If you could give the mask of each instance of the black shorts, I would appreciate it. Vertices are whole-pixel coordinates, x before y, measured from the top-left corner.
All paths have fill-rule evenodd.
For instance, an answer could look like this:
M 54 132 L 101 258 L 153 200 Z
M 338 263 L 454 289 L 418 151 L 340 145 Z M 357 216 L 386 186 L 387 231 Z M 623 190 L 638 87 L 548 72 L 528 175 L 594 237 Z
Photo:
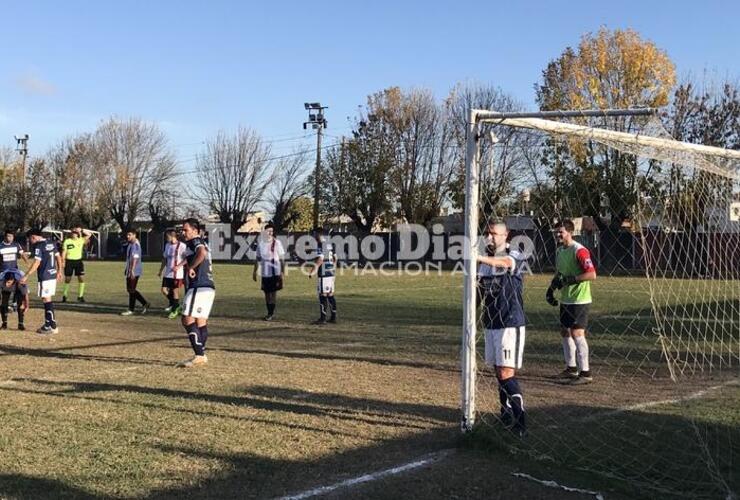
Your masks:
M 67 277 L 77 276 L 80 277 L 85 275 L 84 262 L 83 260 L 66 260 L 64 268 L 64 276 Z
M 580 329 L 586 329 L 588 325 L 588 319 L 590 304 L 561 304 L 560 309 L 560 323 L 563 328 Z
M 173 278 L 168 278 L 164 277 L 161 284 L 162 288 L 166 288 L 172 290 L 176 290 L 183 286 L 185 280 Z
M 273 276 L 271 277 L 262 277 L 261 284 L 261 290 L 267 293 L 273 293 L 283 288 L 282 276 Z

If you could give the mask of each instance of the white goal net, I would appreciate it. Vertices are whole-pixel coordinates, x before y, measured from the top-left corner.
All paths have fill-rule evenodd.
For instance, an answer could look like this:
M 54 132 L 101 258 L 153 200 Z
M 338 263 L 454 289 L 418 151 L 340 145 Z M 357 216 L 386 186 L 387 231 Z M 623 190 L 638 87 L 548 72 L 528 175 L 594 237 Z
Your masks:
M 730 498 L 740 490 L 740 223 L 734 212 L 740 204 L 740 151 L 673 141 L 657 117 L 612 115 L 553 120 L 472 110 L 468 130 L 466 204 L 467 247 L 462 352 L 462 424 L 476 443 L 489 443 L 535 459 L 589 473 L 634 495 Z M 527 415 L 528 435 L 523 439 L 513 435 L 503 420 L 496 372 L 484 360 L 485 290 L 480 286 L 476 256 L 486 250 L 483 240 L 490 221 L 506 221 L 512 247 L 527 257 L 523 288 L 526 334 L 522 367 L 517 373 Z M 544 296 L 556 271 L 557 223 L 566 219 L 574 222 L 574 239 L 588 250 L 596 268 L 586 334 L 593 382 L 577 386 L 559 376 L 566 365 L 558 308 L 548 305 Z

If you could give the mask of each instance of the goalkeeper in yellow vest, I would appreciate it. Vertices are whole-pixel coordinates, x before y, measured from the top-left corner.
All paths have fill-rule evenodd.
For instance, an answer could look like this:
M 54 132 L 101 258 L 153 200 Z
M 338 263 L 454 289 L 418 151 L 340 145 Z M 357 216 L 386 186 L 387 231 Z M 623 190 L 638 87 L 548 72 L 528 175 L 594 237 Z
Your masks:
M 587 384 L 593 381 L 590 369 L 590 355 L 586 334 L 590 305 L 592 301 L 590 282 L 596 279 L 596 270 L 588 249 L 573 239 L 574 227 L 572 220 L 565 219 L 556 226 L 556 235 L 559 245 L 556 255 L 556 264 L 557 272 L 546 293 L 546 300 L 555 307 L 559 303 L 554 297 L 554 290 L 562 290 L 560 297 L 560 319 L 565 365 L 565 370 L 559 374 L 559 378 L 570 380 L 573 385 Z
M 77 225 L 72 228 L 69 236 L 65 238 L 62 244 L 62 257 L 64 272 L 64 281 L 62 302 L 67 302 L 70 285 L 73 276 L 77 276 L 79 284 L 78 291 L 78 302 L 85 302 L 84 295 L 86 285 L 84 279 L 85 272 L 83 259 L 84 255 L 84 251 L 90 240 L 91 233 Z

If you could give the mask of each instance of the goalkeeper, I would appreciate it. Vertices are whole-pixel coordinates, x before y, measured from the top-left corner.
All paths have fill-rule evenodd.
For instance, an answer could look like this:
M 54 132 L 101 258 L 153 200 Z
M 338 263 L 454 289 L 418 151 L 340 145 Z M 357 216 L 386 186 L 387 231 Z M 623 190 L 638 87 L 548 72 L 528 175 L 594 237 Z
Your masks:
M 573 239 L 574 225 L 571 220 L 565 219 L 556 226 L 556 236 L 560 245 L 556 253 L 556 273 L 546 293 L 546 300 L 555 307 L 559 304 L 554 295 L 555 290 L 562 290 L 560 298 L 560 320 L 565 368 L 557 377 L 568 380 L 574 385 L 587 384 L 593 380 L 590 370 L 589 359 L 589 348 L 586 338 L 586 331 L 588 324 L 589 308 L 592 301 L 590 282 L 596 278 L 596 271 L 588 249 Z

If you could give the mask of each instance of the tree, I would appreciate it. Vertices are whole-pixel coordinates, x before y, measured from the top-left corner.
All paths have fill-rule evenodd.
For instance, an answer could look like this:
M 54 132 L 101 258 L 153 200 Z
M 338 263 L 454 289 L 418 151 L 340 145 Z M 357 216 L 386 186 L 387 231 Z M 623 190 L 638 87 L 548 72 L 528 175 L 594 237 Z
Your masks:
M 367 115 L 375 118 L 386 136 L 385 140 L 394 153 L 393 166 L 390 175 L 397 215 L 415 223 L 426 224 L 438 215 L 449 193 L 450 183 L 453 175 L 455 154 L 452 141 L 451 125 L 445 108 L 439 106 L 430 91 L 415 89 L 405 92 L 397 87 L 391 87 L 368 97 Z
M 267 193 L 267 200 L 271 207 L 272 219 L 276 233 L 292 226 L 301 216 L 297 202 L 308 194 L 309 188 L 305 174 L 308 169 L 308 159 L 309 151 L 301 150 L 278 161 L 275 166 L 273 175 Z
M 667 54 L 632 30 L 609 30 L 603 28 L 595 34 L 589 33 L 583 36 L 577 50 L 568 47 L 556 60 L 550 62 L 542 73 L 542 80 L 537 87 L 537 102 L 542 110 L 599 108 L 658 107 L 666 105 L 675 82 L 675 68 Z M 558 187 L 557 192 L 561 192 L 572 208 L 585 215 L 592 215 L 603 229 L 603 221 L 599 216 L 602 199 L 609 199 L 607 218 L 617 228 L 625 217 L 629 217 L 636 203 L 637 161 L 634 156 L 593 142 L 570 141 L 567 148 L 555 147 L 555 141 L 550 141 L 543 160 L 552 169 L 567 170 L 567 174 L 560 178 L 570 182 Z M 616 130 L 628 132 L 635 130 L 643 120 L 639 118 L 622 117 L 613 119 L 601 118 L 582 122 L 594 125 L 604 125 Z
M 495 125 L 491 125 L 486 130 L 493 132 L 497 140 L 495 144 L 486 135 L 484 139 L 479 141 L 479 169 L 481 209 L 486 218 L 501 211 L 501 202 L 512 197 L 518 189 L 535 180 L 536 172 L 531 171 L 532 164 L 527 162 L 527 153 L 532 141 L 531 135 L 514 128 Z M 445 102 L 452 125 L 456 155 L 454 163 L 455 168 L 450 197 L 454 206 L 460 208 L 464 208 L 465 180 L 465 157 L 467 126 L 470 109 L 483 109 L 504 112 L 523 111 L 523 105 L 499 88 L 490 85 L 472 84 L 459 84 L 453 88 Z
M 346 215 L 351 218 L 359 230 L 366 233 L 371 232 L 377 220 L 392 208 L 391 201 L 393 190 L 391 183 L 391 173 L 395 166 L 395 153 L 392 140 L 387 131 L 386 125 L 374 115 L 365 116 L 361 115 L 355 124 L 352 137 L 343 141 L 341 147 L 328 152 L 326 156 L 327 181 L 323 195 L 324 205 L 329 213 L 336 215 Z
M 235 233 L 246 221 L 248 216 L 262 200 L 270 179 L 269 172 L 269 160 L 270 148 L 255 131 L 245 128 L 239 128 L 235 134 L 230 136 L 221 131 L 214 139 L 206 141 L 206 151 L 198 155 L 196 161 L 196 191 L 194 196 L 208 206 L 218 217 L 221 223 L 229 223 Z
M 303 196 L 296 199 L 292 205 L 292 213 L 293 217 L 290 223 L 286 227 L 289 232 L 306 232 L 312 230 L 313 220 L 313 199 L 307 196 Z
M 111 118 L 99 126 L 93 137 L 91 151 L 101 179 L 102 193 L 102 200 L 110 214 L 124 232 L 128 230 L 136 219 L 147 209 L 150 202 L 158 191 L 162 191 L 175 178 L 175 162 L 174 157 L 168 146 L 167 137 L 156 124 L 145 122 L 137 118 L 121 119 Z

